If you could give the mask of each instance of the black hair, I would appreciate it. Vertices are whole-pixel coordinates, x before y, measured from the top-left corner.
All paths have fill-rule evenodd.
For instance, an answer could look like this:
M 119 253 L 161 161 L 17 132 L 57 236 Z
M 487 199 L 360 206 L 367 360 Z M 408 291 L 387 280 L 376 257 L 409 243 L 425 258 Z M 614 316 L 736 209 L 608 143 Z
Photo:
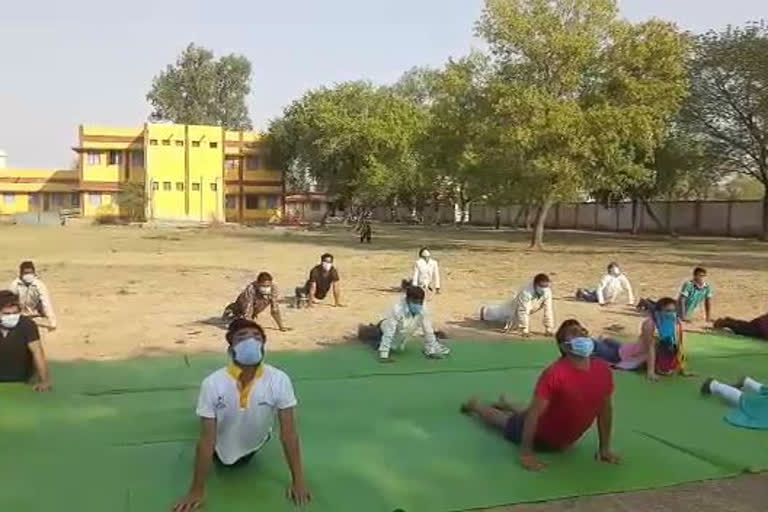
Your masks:
M 419 303 L 423 303 L 425 298 L 425 292 L 423 288 L 416 286 L 408 286 L 406 289 L 406 299 L 410 302 Z
M 694 277 L 695 276 L 698 274 L 707 274 L 707 270 L 702 267 L 696 267 L 693 272 Z
M 562 323 L 555 334 L 555 338 L 558 344 L 566 343 L 568 337 L 576 337 L 583 336 L 588 334 L 587 330 L 577 319 L 568 319 Z
M 429 251 L 429 248 L 427 247 L 423 247 L 419 250 L 418 255 L 420 257 L 422 257 L 424 251 Z
M 2 290 L 0 293 L 0 308 L 4 308 L 8 306 L 13 305 L 19 306 L 19 299 L 16 294 L 9 290 Z
M 24 274 L 25 270 L 32 270 L 33 273 L 36 273 L 35 264 L 31 261 L 24 261 L 20 264 L 19 268 L 19 272 L 20 276 Z
M 234 335 L 239 331 L 245 329 L 254 329 L 259 331 L 262 340 L 265 344 L 267 340 L 264 329 L 257 323 L 243 318 L 237 318 L 229 324 L 225 337 L 228 343 L 231 345 Z
M 330 259 L 332 263 L 334 260 L 334 258 L 332 254 L 330 253 L 323 253 L 325 254 L 321 255 L 321 262 L 325 260 L 326 259 Z
M 256 282 L 260 283 L 268 281 L 273 281 L 272 275 L 267 272 L 262 272 L 258 274 Z
M 662 311 L 669 306 L 677 306 L 677 301 L 670 297 L 666 297 L 659 299 L 656 303 L 656 311 Z
M 607 269 L 610 271 L 611 268 L 615 267 L 620 268 L 617 262 L 612 262 L 608 264 Z
M 544 273 L 540 273 L 535 276 L 533 281 L 535 286 L 536 285 L 546 282 L 549 283 L 550 279 L 548 275 Z

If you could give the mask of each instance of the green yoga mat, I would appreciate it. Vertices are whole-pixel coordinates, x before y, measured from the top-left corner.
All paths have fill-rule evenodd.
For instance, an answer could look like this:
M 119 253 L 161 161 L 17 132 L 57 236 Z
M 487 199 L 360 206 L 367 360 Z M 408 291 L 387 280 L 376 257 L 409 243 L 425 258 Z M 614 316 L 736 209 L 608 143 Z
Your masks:
M 548 467 L 543 473 L 526 473 L 516 462 L 517 448 L 458 411 L 460 402 L 473 393 L 491 399 L 501 392 L 526 401 L 542 367 L 557 357 L 552 341 L 493 343 L 453 342 L 454 354 L 446 361 L 426 361 L 414 345 L 394 365 L 380 365 L 365 347 L 352 345 L 307 353 L 269 353 L 269 362 L 286 370 L 293 378 L 299 398 L 299 425 L 307 477 L 315 498 L 309 511 L 442 512 L 601 493 L 661 487 L 690 481 L 724 477 L 744 471 L 768 469 L 768 433 L 737 429 L 723 422 L 724 404 L 697 396 L 701 379 L 669 379 L 650 385 L 638 374 L 616 373 L 615 447 L 625 459 L 621 467 L 605 466 L 592 461 L 597 441 L 592 431 L 569 452 L 542 456 Z M 200 379 L 226 361 L 223 355 L 132 360 L 123 362 L 54 364 L 56 392 L 39 396 L 23 385 L 0 386 L 0 510 L 56 510 L 144 512 L 163 511 L 185 490 L 189 482 L 198 423 L 193 413 Z M 276 437 L 249 466 L 240 470 L 215 470 L 209 478 L 207 511 L 293 510 L 283 496 L 289 477 Z M 729 380 L 745 373 L 768 380 L 768 346 L 736 338 L 690 336 L 691 369 Z

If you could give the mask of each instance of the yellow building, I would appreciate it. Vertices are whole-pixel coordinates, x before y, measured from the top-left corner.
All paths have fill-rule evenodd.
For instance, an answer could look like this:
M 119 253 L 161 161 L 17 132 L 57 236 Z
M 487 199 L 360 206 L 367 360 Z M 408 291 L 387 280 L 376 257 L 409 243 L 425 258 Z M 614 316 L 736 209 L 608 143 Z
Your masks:
M 129 201 L 135 209 L 136 197 L 143 198 L 145 218 L 154 220 L 211 222 L 216 221 L 249 222 L 279 219 L 283 208 L 284 187 L 283 172 L 266 168 L 267 154 L 263 141 L 256 132 L 226 131 L 222 127 L 148 123 L 137 128 L 120 128 L 82 125 L 79 130 L 79 144 L 73 148 L 78 155 L 77 170 L 0 169 L 0 214 L 16 214 L 30 212 L 52 212 L 75 209 L 88 218 L 101 215 L 125 215 Z

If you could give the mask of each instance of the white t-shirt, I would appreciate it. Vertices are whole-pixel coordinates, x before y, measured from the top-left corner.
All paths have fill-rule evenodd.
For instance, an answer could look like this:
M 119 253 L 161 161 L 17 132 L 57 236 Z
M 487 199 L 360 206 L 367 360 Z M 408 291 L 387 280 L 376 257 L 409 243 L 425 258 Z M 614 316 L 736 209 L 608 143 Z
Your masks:
M 296 406 L 297 402 L 290 378 L 281 370 L 265 364 L 261 376 L 257 377 L 241 407 L 241 400 L 236 378 L 231 374 L 228 368 L 223 368 L 209 375 L 202 383 L 196 413 L 200 418 L 216 419 L 216 439 L 215 450 L 220 460 L 226 464 L 232 464 L 242 457 L 261 448 L 270 436 L 277 411 Z

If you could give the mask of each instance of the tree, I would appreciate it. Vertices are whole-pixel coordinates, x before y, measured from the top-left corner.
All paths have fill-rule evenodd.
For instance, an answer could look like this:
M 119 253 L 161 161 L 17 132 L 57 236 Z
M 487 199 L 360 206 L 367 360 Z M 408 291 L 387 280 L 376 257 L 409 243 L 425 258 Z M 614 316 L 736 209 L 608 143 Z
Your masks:
M 764 185 L 762 240 L 768 240 L 768 26 L 762 22 L 748 24 L 743 27 L 730 27 L 721 32 L 710 32 L 697 38 L 690 74 L 691 86 L 690 95 L 684 109 L 684 118 L 692 131 L 696 132 L 711 147 L 713 152 L 721 155 L 728 170 L 756 179 Z
M 231 130 L 243 130 L 252 128 L 245 100 L 250 92 L 251 65 L 248 59 L 243 56 L 232 54 L 216 59 L 210 50 L 190 44 L 180 55 L 175 64 L 168 65 L 166 69 L 154 78 L 147 99 L 154 108 L 149 118 L 156 121 L 168 121 L 184 124 L 200 124 L 222 126 Z
M 488 131 L 496 142 L 486 145 L 498 170 L 507 167 L 516 182 L 523 184 L 525 196 L 539 204 L 531 245 L 541 248 L 545 221 L 551 206 L 559 201 L 579 198 L 594 188 L 622 189 L 627 185 L 619 181 L 639 182 L 648 177 L 646 162 L 652 159 L 670 117 L 677 111 L 685 93 L 685 40 L 673 25 L 655 20 L 636 25 L 620 20 L 615 0 L 486 0 L 483 15 L 476 30 L 489 44 L 497 71 L 489 89 L 493 127 Z

